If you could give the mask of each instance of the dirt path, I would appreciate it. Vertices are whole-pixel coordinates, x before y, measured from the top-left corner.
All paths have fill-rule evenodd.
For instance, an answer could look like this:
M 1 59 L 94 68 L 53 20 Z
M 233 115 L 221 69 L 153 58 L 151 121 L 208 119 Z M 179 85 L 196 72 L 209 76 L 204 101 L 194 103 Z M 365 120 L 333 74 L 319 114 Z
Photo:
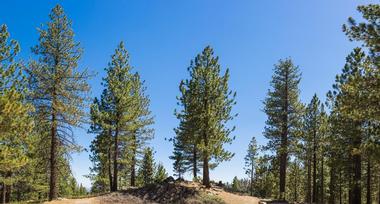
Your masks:
M 57 200 L 49 202 L 45 202 L 44 204 L 122 204 L 145 204 L 148 202 L 145 202 L 139 198 L 133 196 L 120 194 L 121 193 L 113 193 L 102 196 L 89 198 L 77 199 L 67 199 Z
M 49 202 L 45 202 L 45 204 L 94 204 L 92 203 L 96 204 L 101 203 L 96 199 L 98 198 L 86 198 L 82 199 L 66 199 L 53 201 Z
M 227 204 L 257 204 L 259 203 L 259 199 L 255 197 L 247 196 L 243 196 L 235 194 L 230 193 L 228 192 L 222 191 L 217 194 L 220 198 L 222 198 L 226 203 Z

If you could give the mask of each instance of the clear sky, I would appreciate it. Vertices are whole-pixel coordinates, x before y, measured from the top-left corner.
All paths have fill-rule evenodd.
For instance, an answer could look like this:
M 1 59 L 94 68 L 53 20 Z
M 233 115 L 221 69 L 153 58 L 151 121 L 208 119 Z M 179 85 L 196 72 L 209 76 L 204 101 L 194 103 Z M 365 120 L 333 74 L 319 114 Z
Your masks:
M 47 21 L 50 10 L 58 3 L 62 5 L 66 13 L 72 20 L 76 38 L 84 49 L 84 54 L 79 66 L 99 74 L 88 82 L 92 87 L 92 96 L 99 96 L 102 90 L 101 79 L 105 74 L 104 69 L 110 60 L 110 56 L 119 42 L 123 39 L 130 53 L 131 63 L 146 81 L 147 91 L 151 99 L 151 109 L 155 117 L 155 139 L 149 144 L 155 148 L 155 159 L 163 163 L 170 174 L 172 173 L 172 161 L 168 158 L 172 151 L 172 145 L 163 139 L 174 136 L 173 129 L 179 124 L 173 114 L 176 104 L 176 97 L 179 93 L 178 88 L 180 80 L 188 77 L 187 68 L 191 60 L 207 45 L 211 45 L 219 57 L 223 68 L 230 68 L 231 73 L 230 88 L 237 92 L 237 104 L 232 111 L 240 115 L 231 124 L 236 126 L 236 139 L 233 144 L 225 147 L 237 154 L 232 160 L 224 163 L 211 172 L 211 179 L 227 181 L 231 181 L 233 176 L 244 177 L 243 164 L 247 146 L 252 136 L 255 136 L 260 144 L 266 144 L 262 134 L 265 125 L 266 115 L 262 112 L 264 99 L 269 86 L 273 65 L 281 58 L 291 57 L 300 68 L 303 77 L 300 85 L 302 102 L 307 103 L 315 92 L 323 99 L 334 81 L 335 75 L 340 72 L 346 56 L 356 44 L 348 41 L 341 28 L 349 16 L 358 17 L 357 4 L 379 3 L 377 1 L 345 0 L 316 0 L 312 1 L 298 0 L 238 0 L 234 1 L 224 0 L 199 0 L 187 1 L 169 0 L 159 1 L 137 0 L 109 0 L 105 1 L 87 0 L 60 0 L 33 1 L 5 0 L 0 3 L 0 24 L 7 24 L 12 38 L 18 40 L 22 47 L 21 57 L 25 60 L 33 57 L 29 48 L 37 43 L 38 35 L 36 28 Z M 84 177 L 89 171 L 90 163 L 87 152 L 72 155 L 72 167 L 75 177 L 86 186 L 90 187 L 90 181 Z M 94 135 L 87 134 L 86 129 L 75 131 L 77 142 L 84 147 L 88 147 Z

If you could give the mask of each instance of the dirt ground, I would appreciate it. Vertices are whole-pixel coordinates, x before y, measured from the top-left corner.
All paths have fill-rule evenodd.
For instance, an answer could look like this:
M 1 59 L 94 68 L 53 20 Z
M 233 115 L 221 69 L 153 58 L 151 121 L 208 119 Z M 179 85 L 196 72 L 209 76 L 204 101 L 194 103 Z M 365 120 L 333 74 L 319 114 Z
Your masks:
M 259 199 L 255 197 L 235 194 L 224 191 L 223 188 L 216 186 L 210 188 L 206 188 L 199 183 L 193 182 L 183 181 L 181 182 L 165 182 L 161 184 L 147 187 L 125 190 L 127 191 L 116 192 L 96 197 L 80 199 L 62 199 L 50 202 L 46 202 L 46 204 L 117 204 L 121 203 L 130 204 L 142 204 L 165 203 L 182 203 L 183 201 L 186 203 L 199 203 L 201 198 L 197 197 L 198 193 L 199 193 L 221 198 L 226 204 L 259 204 Z
M 46 202 L 46 204 L 109 204 L 113 203 L 134 204 L 150 204 L 151 202 L 144 201 L 139 198 L 131 196 L 121 195 L 116 193 L 108 195 L 97 197 L 81 199 L 64 199 L 50 202 Z M 259 203 L 259 199 L 255 197 L 245 196 L 238 195 L 223 191 L 221 191 L 214 194 L 221 198 L 227 203 L 225 204 L 257 204 Z

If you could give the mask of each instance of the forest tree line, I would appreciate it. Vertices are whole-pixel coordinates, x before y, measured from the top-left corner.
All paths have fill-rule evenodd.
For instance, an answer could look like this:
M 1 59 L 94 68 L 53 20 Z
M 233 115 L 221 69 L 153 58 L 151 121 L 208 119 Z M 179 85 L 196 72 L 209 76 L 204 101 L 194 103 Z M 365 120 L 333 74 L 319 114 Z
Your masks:
M 151 125 L 155 122 L 149 109 L 150 101 L 144 82 L 129 62 L 129 54 L 122 41 L 118 44 L 105 70 L 106 74 L 102 81 L 103 90 L 99 97 L 92 99 L 88 95 L 90 88 L 87 82 L 94 74 L 77 67 L 83 50 L 75 39 L 71 21 L 65 14 L 61 6 L 57 5 L 49 15 L 50 21 L 38 29 L 39 36 L 37 45 L 31 48 L 35 58 L 25 63 L 17 58 L 20 48 L 16 40 L 11 39 L 6 24 L 0 27 L 0 165 L 1 201 L 39 200 L 87 194 L 86 189 L 75 181 L 69 164 L 71 153 L 83 150 L 75 141 L 74 129 L 90 124 L 88 132 L 96 135 L 90 146 L 92 166 L 88 177 L 92 180 L 92 193 L 115 191 L 133 186 L 139 187 L 162 181 L 168 176 L 162 164 L 154 161 L 154 149 L 148 145 L 154 134 Z M 352 18 L 342 27 L 349 40 L 361 43 L 362 47 L 357 47 L 347 56 L 345 64 L 323 103 L 316 94 L 306 105 L 299 100 L 301 73 L 291 58 L 281 60 L 275 65 L 273 75 L 263 109 L 267 116 L 266 126 L 263 134 L 269 142 L 263 146 L 258 146 L 254 136 L 249 144 L 245 162 L 246 179 L 235 178 L 226 188 L 257 196 L 298 202 L 317 203 L 371 203 L 380 200 L 380 5 L 367 5 L 357 7 L 365 21 L 358 23 Z M 227 123 L 238 115 L 231 110 L 236 103 L 236 93 L 229 88 L 229 69 L 222 69 L 212 47 L 208 46 L 192 60 L 188 68 L 189 78 L 181 81 L 179 86 L 178 107 L 174 112 L 179 121 L 174 137 L 169 139 L 174 148 L 172 156 L 174 173 L 181 179 L 189 171 L 196 182 L 201 180 L 206 187 L 211 187 L 210 172 L 222 162 L 230 160 L 235 154 L 225 149 L 225 144 L 230 144 L 234 139 L 233 132 L 235 128 Z M 90 107 L 90 114 L 85 113 L 86 107 Z
M 317 203 L 380 203 L 380 71 L 380 6 L 376 5 L 358 6 L 358 11 L 362 14 L 364 22 L 357 23 L 353 18 L 348 18 L 348 23 L 343 25 L 343 31 L 349 39 L 360 43 L 364 46 L 354 48 L 346 58 L 346 62 L 341 73 L 337 75 L 331 90 L 326 95 L 326 101 L 322 102 L 315 93 L 309 103 L 303 104 L 299 99 L 300 91 L 298 87 L 301 77 L 299 67 L 294 65 L 291 59 L 280 60 L 275 66 L 270 88 L 264 102 L 264 112 L 268 115 L 263 135 L 269 140 L 266 145 L 258 146 L 254 136 L 250 142 L 245 159 L 246 163 L 245 167 L 247 178 L 234 178 L 231 184 L 227 184 L 227 189 L 266 198 L 270 197 L 294 202 Z

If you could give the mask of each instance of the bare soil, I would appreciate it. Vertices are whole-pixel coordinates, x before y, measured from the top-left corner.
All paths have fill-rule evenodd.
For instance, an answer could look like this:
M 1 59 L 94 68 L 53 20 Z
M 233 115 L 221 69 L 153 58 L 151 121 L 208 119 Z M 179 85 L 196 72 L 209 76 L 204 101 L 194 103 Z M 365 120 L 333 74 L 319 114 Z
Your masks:
M 158 184 L 136 189 L 129 189 L 127 190 L 96 197 L 80 199 L 64 199 L 48 202 L 45 204 L 117 204 L 121 203 L 126 204 L 143 204 L 166 203 L 183 203 L 187 204 L 214 203 L 239 204 L 258 204 L 260 200 L 255 197 L 240 195 L 227 192 L 222 189 L 222 188 L 215 186 L 209 189 L 204 188 L 202 185 L 194 182 L 168 182 L 166 183 Z

